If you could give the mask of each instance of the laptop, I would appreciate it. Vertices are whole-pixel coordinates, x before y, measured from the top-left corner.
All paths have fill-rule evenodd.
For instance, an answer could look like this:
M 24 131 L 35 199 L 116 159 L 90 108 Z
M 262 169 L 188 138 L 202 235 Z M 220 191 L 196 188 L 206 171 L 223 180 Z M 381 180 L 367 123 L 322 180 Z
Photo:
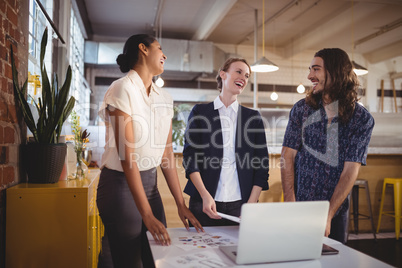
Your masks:
M 259 203 L 247 203 L 242 205 L 241 212 L 241 219 L 239 229 L 238 246 L 222 246 L 219 248 L 237 264 L 251 264 L 273 262 L 279 262 L 317 259 L 321 256 L 329 207 L 329 201 L 305 201 L 301 202 L 281 202 Z

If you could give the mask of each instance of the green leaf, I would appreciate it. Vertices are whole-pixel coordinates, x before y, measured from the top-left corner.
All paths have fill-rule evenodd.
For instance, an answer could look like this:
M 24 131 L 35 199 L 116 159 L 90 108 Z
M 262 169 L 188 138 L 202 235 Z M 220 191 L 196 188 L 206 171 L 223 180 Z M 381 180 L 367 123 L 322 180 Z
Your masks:
M 40 61 L 40 68 L 42 69 L 44 63 L 43 60 L 45 55 L 47 43 L 48 35 L 48 31 L 47 27 L 46 27 L 42 37 L 41 44 Z
M 75 104 L 75 98 L 71 96 L 63 112 L 62 117 L 61 117 L 59 122 L 58 123 L 56 133 L 57 131 L 57 140 L 60 135 L 62 128 L 62 126 L 65 121 L 68 117 L 73 109 Z
M 35 104 L 39 116 L 36 126 L 28 103 L 25 96 L 27 88 L 27 79 L 24 84 L 24 85 L 20 90 L 18 82 L 18 73 L 15 67 L 13 52 L 11 47 L 11 55 L 13 82 L 15 94 L 17 101 L 21 106 L 22 113 L 26 124 L 35 137 L 36 142 L 49 144 L 50 143 L 57 143 L 62 129 L 63 124 L 72 110 L 75 104 L 75 100 L 72 96 L 67 102 L 68 95 L 70 88 L 72 76 L 71 67 L 68 66 L 65 82 L 59 90 L 58 85 L 57 75 L 54 75 L 51 86 L 46 70 L 46 67 L 44 63 L 48 33 L 46 28 L 43 35 L 41 44 L 40 61 L 42 84 L 42 95 Z
M 10 45 L 11 53 L 12 74 L 13 80 L 13 85 L 15 96 L 20 104 L 21 104 L 21 109 L 25 123 L 27 124 L 27 126 L 33 134 L 36 140 L 37 140 L 36 132 L 36 128 L 33 116 L 28 103 L 25 96 L 25 92 L 27 91 L 27 84 L 28 80 L 25 81 L 21 89 L 19 88 L 18 77 L 18 73 L 16 69 L 13 51 L 12 45 Z

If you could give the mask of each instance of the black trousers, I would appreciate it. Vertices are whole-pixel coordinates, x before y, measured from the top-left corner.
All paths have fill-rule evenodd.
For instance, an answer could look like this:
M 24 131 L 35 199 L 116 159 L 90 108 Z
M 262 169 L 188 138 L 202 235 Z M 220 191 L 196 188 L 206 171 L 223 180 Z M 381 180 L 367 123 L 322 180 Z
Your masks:
M 118 268 L 149 267 L 154 267 L 153 259 L 146 234 L 147 229 L 143 223 L 141 216 L 137 208 L 123 172 L 103 168 L 100 177 L 97 194 L 97 204 L 101 218 L 105 227 L 105 235 L 102 240 L 102 250 L 99 259 L 98 267 Z M 154 216 L 166 226 L 166 222 L 164 210 L 161 198 L 157 188 L 157 178 L 156 167 L 152 169 L 140 172 L 142 181 L 147 197 L 152 209 Z
M 348 210 L 333 217 L 331 223 L 331 228 L 329 238 L 331 238 L 340 242 L 344 244 L 347 242 L 348 224 L 349 224 L 348 220 L 349 208 Z

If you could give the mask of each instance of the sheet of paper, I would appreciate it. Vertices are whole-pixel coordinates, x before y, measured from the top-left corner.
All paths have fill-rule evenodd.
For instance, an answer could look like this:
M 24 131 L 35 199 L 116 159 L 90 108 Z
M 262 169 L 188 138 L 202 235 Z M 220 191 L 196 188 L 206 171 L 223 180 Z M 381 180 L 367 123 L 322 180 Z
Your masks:
M 229 215 L 219 212 L 217 212 L 218 215 L 225 219 L 231 220 L 231 221 L 235 222 L 240 223 L 240 218 L 238 217 L 234 217 L 236 216 Z
M 186 236 L 183 236 L 172 239 L 172 244 L 186 251 L 195 249 L 216 248 L 220 246 L 227 245 L 237 245 L 237 239 L 229 236 L 222 233 L 190 233 Z
M 205 250 L 196 253 L 183 255 L 174 257 L 167 258 L 164 260 L 173 266 L 173 267 L 178 268 L 211 268 L 228 267 L 228 265 L 223 262 L 217 254 L 212 251 Z

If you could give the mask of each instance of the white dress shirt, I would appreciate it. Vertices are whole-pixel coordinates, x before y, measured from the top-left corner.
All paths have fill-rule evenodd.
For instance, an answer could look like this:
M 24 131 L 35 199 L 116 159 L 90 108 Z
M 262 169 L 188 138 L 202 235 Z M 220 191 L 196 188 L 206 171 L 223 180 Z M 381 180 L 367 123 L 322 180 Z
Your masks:
M 237 100 L 228 107 L 226 109 L 219 96 L 214 101 L 214 109 L 219 111 L 221 125 L 222 129 L 223 147 L 223 156 L 220 176 L 215 197 L 215 201 L 222 202 L 229 202 L 241 200 L 241 195 L 239 181 L 237 172 L 235 152 L 235 145 L 237 121 L 237 113 L 239 108 L 239 104 Z
M 134 153 L 129 160 L 133 163 L 136 162 L 140 171 L 147 170 L 160 165 L 163 153 L 164 153 L 173 115 L 173 101 L 170 95 L 164 90 L 152 83 L 151 90 L 149 96 L 141 78 L 136 71 L 130 70 L 127 75 L 113 82 L 105 94 L 104 100 L 100 107 L 99 114 L 105 122 L 106 128 L 106 141 L 104 154 L 102 155 L 101 168 L 105 166 L 110 169 L 119 171 L 123 171 L 115 142 L 115 139 L 110 120 L 107 115 L 106 110 L 116 108 L 130 116 L 133 123 L 134 143 L 128 145 L 134 148 Z M 119 151 L 123 150 L 128 141 L 121 141 L 119 147 Z M 124 125 L 128 122 L 120 122 Z

